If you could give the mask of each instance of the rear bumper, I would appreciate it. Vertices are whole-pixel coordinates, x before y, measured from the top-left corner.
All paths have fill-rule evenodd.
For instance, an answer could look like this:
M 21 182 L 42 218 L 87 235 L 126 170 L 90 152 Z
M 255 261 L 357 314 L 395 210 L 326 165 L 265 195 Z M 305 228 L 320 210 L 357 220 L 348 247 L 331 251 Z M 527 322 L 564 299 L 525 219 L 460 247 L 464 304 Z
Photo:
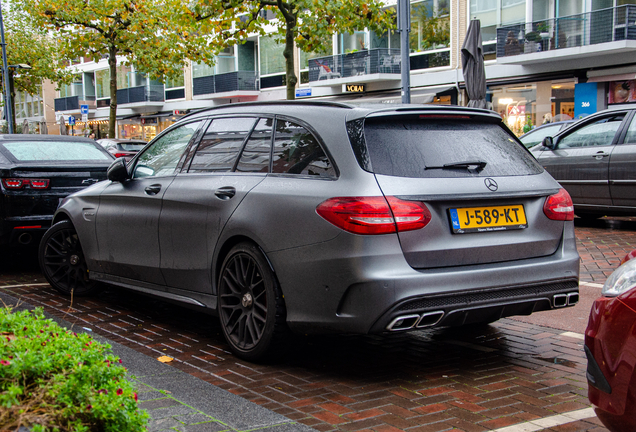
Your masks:
M 34 244 L 38 244 L 39 240 L 46 231 L 51 225 L 53 215 L 41 215 L 37 216 L 9 217 L 0 221 L 0 245 L 22 245 L 26 246 Z
M 396 236 L 356 236 L 342 234 L 332 241 L 305 247 L 267 253 L 276 271 L 286 302 L 288 323 L 293 330 L 303 332 L 375 333 L 416 327 L 419 321 L 421 326 L 454 326 L 475 322 L 491 321 L 510 315 L 527 315 L 533 312 L 555 308 L 555 295 L 559 295 L 556 307 L 568 307 L 568 293 L 571 306 L 578 300 L 579 255 L 576 250 L 572 226 L 567 226 L 561 244 L 555 253 L 549 256 L 504 262 L 457 267 L 417 270 L 409 266 L 405 259 Z M 402 316 L 411 316 L 410 321 L 396 328 L 394 321 Z

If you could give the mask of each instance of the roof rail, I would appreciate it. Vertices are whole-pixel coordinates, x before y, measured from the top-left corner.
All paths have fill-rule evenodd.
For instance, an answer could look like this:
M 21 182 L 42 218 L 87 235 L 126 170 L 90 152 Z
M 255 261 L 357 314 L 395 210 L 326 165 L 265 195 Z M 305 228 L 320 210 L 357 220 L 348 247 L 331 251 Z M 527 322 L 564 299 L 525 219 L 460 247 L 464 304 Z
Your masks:
M 250 106 L 262 106 L 273 105 L 275 106 L 292 105 L 319 106 L 351 109 L 355 108 L 348 104 L 339 102 L 327 101 L 296 100 L 291 101 L 289 100 L 278 100 L 276 101 L 263 101 L 243 102 L 226 104 L 207 108 L 203 108 L 195 111 L 193 111 L 182 117 L 182 119 L 207 111 L 211 111 L 219 109 Z

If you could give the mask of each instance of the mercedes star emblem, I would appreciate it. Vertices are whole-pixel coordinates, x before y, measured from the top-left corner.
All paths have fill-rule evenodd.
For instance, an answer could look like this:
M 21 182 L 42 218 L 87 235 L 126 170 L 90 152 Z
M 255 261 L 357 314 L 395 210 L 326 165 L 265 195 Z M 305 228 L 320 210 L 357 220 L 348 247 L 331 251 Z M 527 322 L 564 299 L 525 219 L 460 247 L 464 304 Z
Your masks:
M 493 192 L 498 190 L 498 185 L 494 179 L 490 178 L 486 178 L 484 181 L 485 184 L 488 189 Z

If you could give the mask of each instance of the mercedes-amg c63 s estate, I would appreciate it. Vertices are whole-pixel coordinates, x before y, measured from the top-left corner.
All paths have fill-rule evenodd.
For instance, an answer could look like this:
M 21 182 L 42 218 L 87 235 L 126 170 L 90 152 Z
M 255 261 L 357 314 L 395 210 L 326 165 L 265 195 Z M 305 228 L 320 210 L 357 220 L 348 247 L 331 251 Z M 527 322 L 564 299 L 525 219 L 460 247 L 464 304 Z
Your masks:
M 361 106 L 324 102 L 237 103 L 190 114 L 158 136 L 127 165 L 122 158 L 112 163 L 106 180 L 68 197 L 61 204 L 40 246 L 40 263 L 47 280 L 62 293 L 80 295 L 99 290 L 101 281 L 194 306 L 218 315 L 225 336 L 234 353 L 252 361 L 267 355 L 288 330 L 307 333 L 333 332 L 365 334 L 489 322 L 505 317 L 570 306 L 577 303 L 579 258 L 575 245 L 572 202 L 568 194 L 539 164 L 493 112 L 469 108 L 415 105 Z

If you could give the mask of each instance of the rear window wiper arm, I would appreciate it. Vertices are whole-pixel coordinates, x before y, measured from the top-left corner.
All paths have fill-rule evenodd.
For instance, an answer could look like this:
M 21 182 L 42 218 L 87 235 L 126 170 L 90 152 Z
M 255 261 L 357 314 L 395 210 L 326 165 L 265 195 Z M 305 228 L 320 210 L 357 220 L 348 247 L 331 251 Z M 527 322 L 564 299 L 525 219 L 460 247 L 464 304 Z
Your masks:
M 453 163 L 445 164 L 441 166 L 429 166 L 425 167 L 426 170 L 431 169 L 447 169 L 462 168 L 469 169 L 473 167 L 479 171 L 483 170 L 488 163 L 484 161 L 463 161 L 461 162 L 457 162 Z

